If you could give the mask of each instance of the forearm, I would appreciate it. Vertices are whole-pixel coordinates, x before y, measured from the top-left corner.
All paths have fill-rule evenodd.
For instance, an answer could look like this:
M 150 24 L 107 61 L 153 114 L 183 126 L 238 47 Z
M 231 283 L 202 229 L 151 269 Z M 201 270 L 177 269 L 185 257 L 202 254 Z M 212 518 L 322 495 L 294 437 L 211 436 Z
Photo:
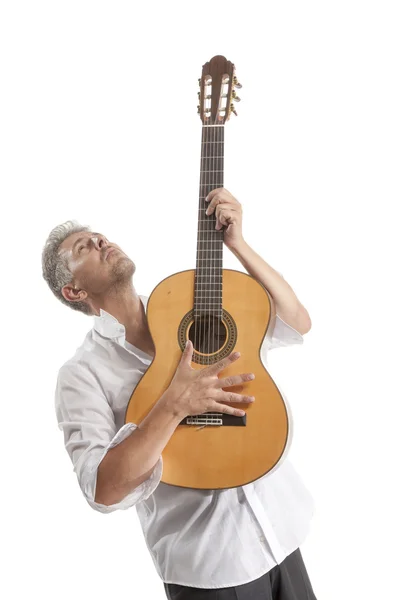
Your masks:
M 150 476 L 164 449 L 182 418 L 171 409 L 173 399 L 165 394 L 156 404 L 134 431 L 122 442 L 109 450 L 98 467 L 95 501 L 106 505 L 110 505 L 118 502 L 130 493 Z
M 267 289 L 274 301 L 277 314 L 287 323 L 301 333 L 306 333 L 311 327 L 311 321 L 308 313 L 304 306 L 302 305 L 291 287 L 280 274 L 259 255 L 243 240 L 234 247 L 230 248 L 233 253 L 238 259 L 249 274 L 251 275 Z

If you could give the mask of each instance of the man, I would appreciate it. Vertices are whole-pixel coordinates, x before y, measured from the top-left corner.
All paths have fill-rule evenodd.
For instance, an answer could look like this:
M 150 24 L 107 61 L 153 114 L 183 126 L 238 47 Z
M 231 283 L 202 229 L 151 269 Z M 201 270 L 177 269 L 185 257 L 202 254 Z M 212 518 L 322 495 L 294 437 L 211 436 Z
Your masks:
M 223 368 L 239 358 L 236 353 L 213 365 L 197 371 L 191 368 L 192 344 L 187 345 L 170 386 L 141 423 L 124 423 L 125 410 L 134 388 L 152 361 L 155 352 L 146 317 L 147 298 L 137 294 L 132 282 L 135 265 L 119 246 L 99 234 L 70 221 L 55 228 L 50 234 L 43 251 L 43 275 L 55 295 L 65 304 L 94 317 L 94 326 L 76 353 L 59 371 L 56 393 L 56 413 L 82 492 L 92 508 L 105 513 L 136 506 L 148 547 L 168 598 L 191 599 L 311 600 L 315 598 L 299 549 L 307 534 L 314 508 L 312 498 L 288 460 L 284 460 L 274 471 L 246 486 L 222 490 L 187 489 L 161 483 L 162 452 L 181 419 L 188 414 L 200 414 L 209 410 L 238 414 L 238 410 L 226 404 L 233 401 L 223 377 Z M 242 209 L 240 203 L 223 187 L 209 193 L 207 215 L 216 214 L 216 230 L 224 228 L 224 243 L 237 257 L 248 272 L 268 290 L 274 301 L 277 315 L 272 338 L 265 338 L 261 350 L 264 360 L 269 349 L 303 342 L 303 336 L 311 327 L 310 317 L 287 282 L 245 243 L 242 233 Z M 240 373 L 229 384 L 236 385 L 253 377 L 252 373 Z M 241 402 L 258 401 L 241 395 Z

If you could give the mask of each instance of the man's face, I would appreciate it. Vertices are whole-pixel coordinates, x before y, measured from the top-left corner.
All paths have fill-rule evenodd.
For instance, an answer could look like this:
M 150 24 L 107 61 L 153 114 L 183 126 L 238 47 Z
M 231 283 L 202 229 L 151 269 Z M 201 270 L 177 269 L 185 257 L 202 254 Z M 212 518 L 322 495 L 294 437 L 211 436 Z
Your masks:
M 121 249 L 117 244 L 109 242 L 103 234 L 88 232 L 78 232 L 70 235 L 61 245 L 59 250 L 67 259 L 69 269 L 73 276 L 73 283 L 63 288 L 63 292 L 70 294 L 67 299 L 74 300 L 74 290 L 84 290 L 84 294 L 78 300 L 99 298 L 107 293 L 111 288 L 130 280 L 136 268 L 133 262 Z

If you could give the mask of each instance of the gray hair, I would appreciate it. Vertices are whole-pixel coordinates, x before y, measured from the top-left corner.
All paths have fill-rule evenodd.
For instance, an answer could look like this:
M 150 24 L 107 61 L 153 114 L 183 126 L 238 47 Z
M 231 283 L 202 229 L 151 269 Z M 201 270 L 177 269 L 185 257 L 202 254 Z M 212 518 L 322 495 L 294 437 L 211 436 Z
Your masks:
M 92 231 L 89 227 L 80 225 L 77 221 L 70 220 L 55 227 L 49 234 L 42 252 L 42 271 L 43 277 L 56 297 L 62 302 L 71 308 L 82 312 L 88 315 L 93 314 L 88 304 L 82 301 L 76 302 L 71 302 L 65 299 L 61 291 L 64 286 L 72 282 L 73 276 L 68 267 L 67 259 L 59 252 L 59 248 L 63 241 L 69 236 L 74 233 Z

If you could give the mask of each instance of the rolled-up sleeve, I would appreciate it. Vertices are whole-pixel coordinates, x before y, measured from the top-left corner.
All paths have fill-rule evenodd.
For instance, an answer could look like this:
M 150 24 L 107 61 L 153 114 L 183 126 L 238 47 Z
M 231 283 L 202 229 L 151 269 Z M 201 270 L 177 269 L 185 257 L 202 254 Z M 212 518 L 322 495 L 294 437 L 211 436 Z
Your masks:
M 85 366 L 76 363 L 64 365 L 59 371 L 56 388 L 55 399 L 56 414 L 59 428 L 63 431 L 65 447 L 71 459 L 79 484 L 84 496 L 91 507 L 99 512 L 108 513 L 118 510 L 125 510 L 146 499 L 152 494 L 160 482 L 162 474 L 162 460 L 161 456 L 148 479 L 141 484 L 119 502 L 108 506 L 95 502 L 97 472 L 99 465 L 109 449 L 114 447 L 127 438 L 138 425 L 131 423 L 127 423 L 117 431 L 114 415 L 110 406 L 95 375 Z
M 277 314 L 276 315 L 275 323 L 271 337 L 266 336 L 264 342 L 267 350 L 279 347 L 284 347 L 296 344 L 302 344 L 304 341 L 303 335 L 289 325 Z

